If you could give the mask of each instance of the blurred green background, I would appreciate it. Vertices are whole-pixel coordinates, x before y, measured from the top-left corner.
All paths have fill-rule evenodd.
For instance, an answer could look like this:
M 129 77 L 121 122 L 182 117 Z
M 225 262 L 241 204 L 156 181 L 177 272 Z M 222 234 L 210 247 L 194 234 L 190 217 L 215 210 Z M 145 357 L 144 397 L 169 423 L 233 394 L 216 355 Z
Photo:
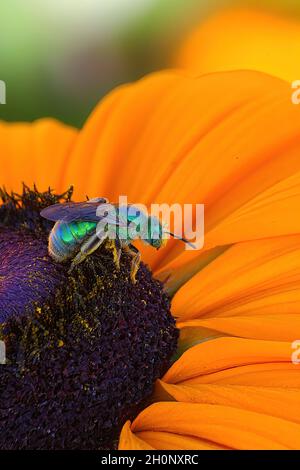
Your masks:
M 7 89 L 6 104 L 0 106 L 0 119 L 13 121 L 30 120 L 50 115 L 72 125 L 81 126 L 92 109 L 102 96 L 119 84 L 134 80 L 149 72 L 171 66 L 173 54 L 183 37 L 194 25 L 199 23 L 214 11 L 230 5 L 257 6 L 295 16 L 300 15 L 300 0 L 106 0 L 1 0 L 0 9 L 0 79 L 5 81 Z

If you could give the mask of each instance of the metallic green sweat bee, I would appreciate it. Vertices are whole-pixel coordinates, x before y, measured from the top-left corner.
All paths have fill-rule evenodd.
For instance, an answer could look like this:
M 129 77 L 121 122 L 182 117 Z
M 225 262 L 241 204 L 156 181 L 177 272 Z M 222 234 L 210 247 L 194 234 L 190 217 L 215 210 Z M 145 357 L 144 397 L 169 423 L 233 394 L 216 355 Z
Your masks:
M 58 262 L 72 260 L 71 269 L 100 247 L 103 242 L 108 239 L 113 239 L 115 244 L 115 261 L 118 267 L 122 250 L 127 252 L 132 256 L 131 278 L 134 283 L 141 259 L 140 253 L 131 242 L 135 239 L 141 238 L 147 244 L 157 249 L 164 247 L 167 241 L 166 233 L 185 242 L 191 244 L 186 239 L 175 236 L 173 233 L 166 231 L 166 227 L 156 217 L 145 214 L 135 205 L 124 205 L 110 204 L 106 198 L 97 198 L 78 203 L 72 202 L 52 205 L 42 210 L 41 216 L 56 223 L 50 233 L 48 248 L 50 256 Z M 137 233 L 137 219 L 140 227 Z M 99 222 L 103 222 L 102 226 Z

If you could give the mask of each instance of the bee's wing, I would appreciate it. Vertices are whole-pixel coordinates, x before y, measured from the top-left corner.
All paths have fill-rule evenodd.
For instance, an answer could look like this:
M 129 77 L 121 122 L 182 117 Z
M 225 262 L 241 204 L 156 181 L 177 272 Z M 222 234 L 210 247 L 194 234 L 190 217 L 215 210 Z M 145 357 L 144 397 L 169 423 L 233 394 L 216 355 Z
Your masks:
M 87 221 L 98 222 L 104 218 L 109 223 L 117 225 L 124 226 L 123 221 L 119 221 L 115 214 L 115 210 L 113 205 L 107 203 L 105 199 L 100 199 L 106 202 L 101 203 L 98 199 L 78 203 L 74 202 L 62 203 L 55 204 L 42 210 L 40 214 L 45 218 L 54 222 L 59 221 L 70 223 L 74 221 Z M 97 210 L 101 205 L 103 216 L 97 214 Z M 114 212 L 111 215 L 110 212 Z
M 69 223 L 76 220 L 93 221 L 97 221 L 98 219 L 96 215 L 97 208 L 100 204 L 97 202 L 86 202 L 88 201 L 80 203 L 73 202 L 61 203 L 55 204 L 46 208 L 41 211 L 41 216 L 47 219 L 55 222 L 59 220 L 64 222 Z

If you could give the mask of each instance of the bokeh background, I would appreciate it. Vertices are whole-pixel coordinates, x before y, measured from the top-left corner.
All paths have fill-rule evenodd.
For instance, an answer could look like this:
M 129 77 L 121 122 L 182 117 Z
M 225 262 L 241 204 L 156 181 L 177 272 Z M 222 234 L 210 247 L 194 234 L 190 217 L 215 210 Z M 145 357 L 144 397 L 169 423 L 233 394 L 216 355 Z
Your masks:
M 80 127 L 92 109 L 102 96 L 119 84 L 134 80 L 152 71 L 172 66 L 174 54 L 182 40 L 194 27 L 219 10 L 233 6 L 257 7 L 289 17 L 300 18 L 300 0 L 114 0 L 0 0 L 0 79 L 6 81 L 7 91 L 7 105 L 0 105 L 0 119 L 15 121 L 23 120 L 30 121 L 40 117 L 51 116 Z

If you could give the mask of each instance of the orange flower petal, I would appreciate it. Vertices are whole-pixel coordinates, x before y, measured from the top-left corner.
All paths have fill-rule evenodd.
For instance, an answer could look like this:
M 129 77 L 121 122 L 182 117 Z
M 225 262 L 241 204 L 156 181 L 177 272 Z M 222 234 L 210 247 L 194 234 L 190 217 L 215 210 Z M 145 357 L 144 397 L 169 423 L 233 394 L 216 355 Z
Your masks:
M 300 108 L 291 104 L 290 87 L 280 80 L 255 72 L 238 72 L 214 74 L 198 78 L 186 77 L 183 73 L 163 72 L 148 76 L 134 84 L 122 87 L 113 92 L 101 102 L 75 140 L 75 131 L 50 121 L 23 126 L 16 132 L 7 133 L 8 125 L 3 126 L 1 138 L 1 156 L 7 159 L 7 177 L 3 176 L 4 182 L 15 187 L 21 180 L 36 181 L 42 185 L 49 183 L 56 188 L 66 187 L 71 183 L 75 185 L 77 199 L 82 198 L 88 193 L 90 197 L 104 195 L 115 201 L 120 194 L 127 194 L 130 202 L 202 203 L 206 205 L 205 220 L 206 228 L 205 249 L 242 240 L 300 232 L 300 218 L 294 216 L 300 202 L 298 179 L 300 174 L 299 146 Z M 152 265 L 157 268 L 169 262 L 182 251 L 183 245 L 178 242 L 169 242 L 167 248 L 158 252 Z M 184 261 L 193 261 L 200 254 L 184 251 Z
M 132 433 L 130 425 L 130 421 L 127 421 L 123 427 L 120 435 L 119 442 L 119 450 L 153 450 L 153 448 L 140 438 L 138 437 L 133 433 Z
M 169 432 L 149 431 L 142 432 L 138 432 L 134 435 L 151 445 L 153 449 L 162 450 L 224 450 L 228 449 L 227 447 L 214 443 L 208 441 L 197 437 L 193 437 L 180 434 L 174 434 Z
M 155 395 L 155 399 L 160 402 L 161 391 L 168 393 L 172 398 L 179 402 L 197 403 L 218 405 L 235 407 L 241 409 L 269 415 L 280 418 L 300 424 L 300 408 L 299 404 L 300 396 L 300 390 L 279 388 L 230 385 L 201 384 L 191 385 L 174 385 L 168 384 L 160 380 Z
M 272 315 L 294 314 L 291 318 L 295 320 L 294 326 L 299 324 L 295 316 L 299 311 L 300 305 L 299 289 L 300 277 L 300 236 L 290 236 L 242 243 L 234 245 L 218 257 L 198 273 L 177 292 L 173 300 L 172 313 L 182 321 L 198 318 L 204 319 L 220 317 Z M 262 336 L 266 330 L 263 322 L 256 321 L 257 328 L 263 328 Z M 290 333 L 288 325 L 282 333 L 289 337 Z M 209 328 L 216 328 L 210 324 Z
M 5 186 L 7 190 L 13 190 L 17 192 L 21 190 L 23 182 L 30 186 L 36 183 L 37 187 L 42 191 L 46 190 L 49 186 L 54 189 L 59 193 L 67 189 L 62 183 L 62 177 L 68 162 L 68 157 L 76 139 L 77 135 L 77 130 L 51 119 L 44 119 L 31 123 L 19 123 L 13 124 L 0 122 L 0 148 L 1 170 L 0 184 Z
M 240 366 L 271 363 L 290 363 L 292 351 L 290 343 L 282 342 L 254 340 L 230 337 L 221 337 L 197 345 L 188 350 L 172 365 L 163 378 L 163 381 L 172 384 L 179 383 L 201 376 Z M 297 370 L 297 365 L 292 366 Z
M 299 448 L 300 428 L 298 424 L 264 414 L 257 413 L 228 406 L 171 402 L 155 403 L 143 411 L 142 411 L 133 423 L 131 428 L 134 433 L 159 432 L 165 432 L 187 436 L 196 437 L 225 446 L 236 449 L 295 449 Z
M 221 247 L 216 247 L 210 250 L 206 250 L 202 251 L 198 254 L 191 252 L 185 252 L 177 257 L 173 257 L 171 261 L 168 264 L 167 257 L 164 259 L 164 263 L 162 268 L 155 271 L 155 276 L 164 283 L 167 292 L 172 297 L 178 289 L 188 281 L 194 275 L 210 263 L 228 249 L 228 246 L 219 246 Z
M 191 320 L 191 321 L 180 323 L 177 322 L 177 327 L 180 328 L 180 335 L 177 350 L 177 356 L 178 358 L 188 349 L 200 343 L 213 339 L 224 336 L 226 336 L 226 333 L 222 331 L 216 330 L 210 328 L 204 327 L 200 324 L 202 320 Z
M 300 314 L 285 314 L 279 315 L 257 315 L 253 314 L 249 316 L 220 317 L 187 321 L 176 325 L 181 328 L 181 333 L 183 337 L 180 341 L 181 348 L 187 349 L 188 345 L 194 345 L 208 338 L 225 335 L 237 336 L 246 338 L 272 340 L 277 341 L 295 341 L 295 331 L 300 331 Z
M 196 28 L 183 43 L 176 59 L 176 65 L 188 68 L 196 73 L 205 73 L 217 71 L 249 69 L 262 71 L 290 81 L 298 79 L 300 75 L 299 61 L 294 59 L 300 55 L 300 22 L 291 18 L 273 15 L 263 11 L 244 9 L 230 9 L 213 15 Z
M 287 95 L 282 94 L 278 101 L 275 97 L 269 101 L 268 92 L 264 96 L 256 99 L 221 118 L 197 143 L 190 151 L 190 153 L 160 192 L 159 196 L 162 200 L 173 194 L 180 198 L 181 192 L 186 191 L 186 202 L 188 190 L 185 186 L 189 185 L 189 201 L 205 202 L 205 249 L 210 249 L 216 246 L 240 241 L 297 233 L 298 229 L 295 225 L 296 214 L 300 203 L 300 175 L 294 146 L 299 139 L 281 135 L 275 144 L 273 130 L 278 127 L 275 121 L 280 113 L 277 107 L 299 114 L 300 108 L 291 104 L 291 89 L 286 85 Z M 184 251 L 181 263 L 195 259 L 198 254 Z M 164 257 L 166 263 L 179 253 L 170 244 L 171 253 Z M 209 75 L 198 80 L 215 78 L 222 75 Z M 258 138 L 260 123 L 263 127 L 263 134 Z M 287 162 L 282 157 L 282 151 L 287 157 Z M 236 77 L 236 72 L 227 76 Z M 202 157 L 196 160 L 200 152 Z M 290 123 L 286 126 L 291 130 Z M 175 179 L 178 183 L 173 186 Z M 205 174 L 205 178 L 198 177 Z
M 95 110 L 81 132 L 64 176 L 65 185 L 72 181 L 77 189 L 77 198 L 83 197 L 88 190 L 90 196 L 105 195 L 115 202 L 120 194 L 126 194 L 131 202 L 153 203 L 202 203 L 206 205 L 205 220 L 206 228 L 205 249 L 237 241 L 300 232 L 300 219 L 293 214 L 300 203 L 300 195 L 296 190 L 291 194 L 291 186 L 297 184 L 296 172 L 300 172 L 299 150 L 300 108 L 291 104 L 291 91 L 289 85 L 277 79 L 254 72 L 234 72 L 191 78 L 175 72 L 162 72 L 147 77 L 134 84 L 121 87 L 109 95 Z M 166 248 L 157 253 L 153 266 L 157 268 L 170 261 L 182 251 L 183 245 L 178 242 L 170 242 Z M 199 253 L 185 252 L 185 260 L 192 261 Z M 285 202 L 289 196 L 289 212 Z
M 211 373 L 207 375 L 199 375 L 181 382 L 182 385 L 212 384 L 235 385 L 239 385 L 263 387 L 299 388 L 300 388 L 300 380 L 299 367 L 290 362 L 267 362 L 269 363 L 253 364 L 230 367 L 227 369 Z

